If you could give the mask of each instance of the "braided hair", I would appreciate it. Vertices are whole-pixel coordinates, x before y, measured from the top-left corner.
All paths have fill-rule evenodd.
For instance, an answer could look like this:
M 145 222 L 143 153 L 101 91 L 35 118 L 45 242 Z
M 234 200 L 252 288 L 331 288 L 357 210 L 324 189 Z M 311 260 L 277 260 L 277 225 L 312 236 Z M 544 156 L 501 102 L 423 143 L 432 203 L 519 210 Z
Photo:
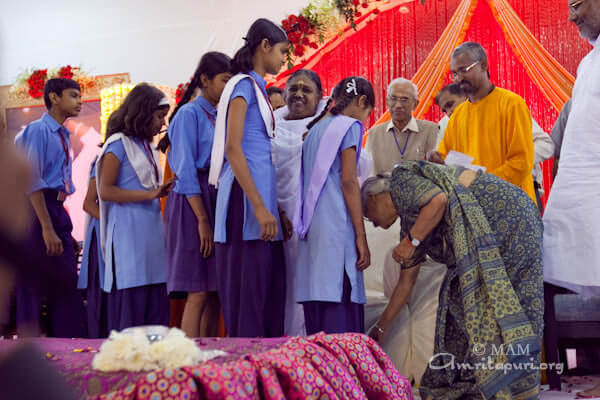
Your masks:
M 203 74 L 211 81 L 216 75 L 227 72 L 231 72 L 231 58 L 223 53 L 217 52 L 207 52 L 202 56 L 191 81 L 187 87 L 180 101 L 177 105 L 169 118 L 169 123 L 171 123 L 180 108 L 189 102 L 197 89 L 202 87 L 201 78 Z M 158 143 L 157 148 L 164 153 L 165 153 L 170 145 L 170 140 L 167 132 Z
M 359 76 L 354 76 L 343 79 L 334 89 L 332 95 L 328 100 L 326 105 L 323 111 L 307 125 L 307 129 L 309 130 L 329 112 L 333 115 L 339 115 L 350 105 L 355 98 L 363 95 L 366 96 L 366 101 L 367 105 L 373 107 L 375 104 L 375 95 L 371 84 L 366 78 Z M 330 108 L 332 102 L 335 102 L 334 106 Z

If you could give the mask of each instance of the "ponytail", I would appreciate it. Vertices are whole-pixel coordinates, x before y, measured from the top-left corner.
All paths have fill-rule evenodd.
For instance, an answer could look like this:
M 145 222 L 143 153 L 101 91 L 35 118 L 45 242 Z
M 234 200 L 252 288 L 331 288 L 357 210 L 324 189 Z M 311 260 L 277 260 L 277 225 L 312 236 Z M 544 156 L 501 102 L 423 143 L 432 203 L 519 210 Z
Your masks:
M 258 44 L 252 49 L 246 41 L 246 44 L 237 51 L 234 56 L 232 62 L 232 73 L 235 74 L 242 73 L 246 73 L 250 72 L 253 68 L 253 59 L 254 51 L 258 45 Z
M 373 107 L 375 103 L 375 96 L 372 86 L 368 80 L 359 76 L 344 78 L 334 89 L 332 95 L 328 100 L 325 108 L 322 113 L 311 121 L 307 126 L 309 130 L 329 112 L 333 115 L 339 115 L 351 104 L 355 97 L 364 95 L 366 98 L 367 105 Z M 332 101 L 335 101 L 335 105 L 331 108 L 330 108 Z
M 176 106 L 174 110 L 169 118 L 169 126 L 172 121 L 178 110 L 184 105 L 188 103 L 196 89 L 200 86 L 200 75 L 195 75 L 189 85 L 187 85 L 186 89 L 180 101 Z M 157 145 L 157 149 L 163 153 L 167 153 L 166 152 L 171 143 L 167 131 L 159 141 Z
M 287 42 L 288 38 L 285 31 L 274 23 L 267 19 L 260 18 L 251 25 L 245 38 L 245 44 L 235 53 L 232 63 L 232 74 L 243 73 L 248 73 L 254 69 L 253 58 L 256 50 L 263 40 L 267 39 L 272 46 L 281 42 Z
M 185 90 L 184 94 L 172 113 L 169 119 L 169 124 L 172 122 L 179 109 L 190 101 L 197 88 L 202 88 L 201 79 L 202 75 L 205 75 L 210 81 L 217 75 L 222 73 L 231 72 L 232 69 L 230 57 L 220 52 L 208 52 L 202 56 L 191 81 Z M 170 144 L 170 140 L 167 132 L 159 142 L 156 148 L 165 154 Z
M 308 131 L 309 130 L 326 115 L 333 101 L 333 97 L 330 97 L 327 101 L 325 106 L 322 112 L 316 117 L 312 120 L 310 122 L 307 126 Z

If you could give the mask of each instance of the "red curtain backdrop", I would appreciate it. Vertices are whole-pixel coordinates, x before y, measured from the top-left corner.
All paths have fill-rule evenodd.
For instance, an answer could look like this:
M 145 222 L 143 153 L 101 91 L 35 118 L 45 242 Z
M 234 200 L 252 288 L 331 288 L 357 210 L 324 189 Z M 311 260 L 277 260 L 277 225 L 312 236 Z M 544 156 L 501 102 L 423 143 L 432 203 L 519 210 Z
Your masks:
M 533 117 L 546 132 L 550 132 L 558 114 L 561 103 L 568 95 L 578 64 L 592 47 L 580 38 L 576 28 L 568 20 L 568 6 L 566 1 L 550 0 L 469 0 L 473 7 L 468 18 L 464 19 L 466 31 L 462 33 L 464 41 L 477 41 L 486 48 L 490 62 L 490 72 L 494 83 L 517 93 L 525 99 Z M 427 78 L 445 83 L 451 80 L 434 72 L 437 66 L 428 57 L 434 48 L 440 50 L 440 43 L 447 41 L 448 31 L 442 36 L 449 22 L 462 2 L 458 0 L 427 1 L 424 5 L 417 2 L 392 1 L 377 15 L 370 13 L 359 20 L 357 32 L 347 29 L 343 36 L 326 43 L 317 54 L 295 68 L 309 68 L 320 74 L 327 95 L 342 78 L 353 75 L 361 75 L 372 81 L 376 94 L 376 107 L 365 126 L 370 126 L 385 114 L 385 91 L 388 83 L 395 77 L 413 78 L 419 70 L 419 79 L 428 98 L 421 98 L 422 106 L 419 111 L 422 118 L 437 121 L 442 117 L 438 107 L 431 106 L 431 83 Z M 540 67 L 529 62 L 528 46 L 536 47 L 536 57 L 542 54 L 544 67 L 550 72 L 541 81 L 536 73 Z M 543 164 L 545 188 L 551 187 L 551 160 Z M 289 71 L 278 76 L 276 84 L 281 86 L 289 75 Z M 507 15 L 506 6 L 513 7 Z M 544 204 L 549 190 L 545 190 Z M 514 42 L 518 33 L 519 44 Z M 426 74 L 423 81 L 423 70 Z
M 587 42 L 580 38 L 578 31 L 575 25 L 567 21 L 568 17 L 568 2 L 564 0 L 507 0 L 523 22 L 548 52 L 575 77 L 579 61 L 593 48 Z
M 411 79 L 428 56 L 456 10 L 460 0 L 431 0 L 422 5 L 418 0 L 404 4 L 400 1 L 390 2 L 398 4 L 376 15 L 366 16 L 366 22 L 356 32 L 352 31 L 332 49 L 327 43 L 316 56 L 295 68 L 307 67 L 318 73 L 322 80 L 325 93 L 329 94 L 335 85 L 345 77 L 353 75 L 362 75 L 373 84 L 376 96 L 376 107 L 365 126 L 371 126 L 385 111 L 385 91 L 389 82 L 396 77 L 404 77 Z M 281 74 L 276 85 L 283 85 L 290 72 Z
M 460 0 L 442 0 L 428 1 L 423 5 L 418 1 L 406 3 L 401 0 L 392 0 L 379 15 L 371 14 L 361 18 L 357 32 L 348 29 L 344 37 L 325 44 L 318 53 L 294 69 L 306 67 L 315 70 L 321 77 L 327 94 L 337 82 L 349 75 L 363 75 L 373 83 L 376 93 L 376 109 L 367 123 L 367 127 L 380 118 L 385 111 L 385 88 L 391 79 L 401 76 L 409 78 L 413 77 L 437 42 L 457 8 Z M 518 16 L 541 44 L 573 76 L 581 59 L 592 47 L 580 38 L 576 28 L 568 20 L 568 8 L 566 0 L 507 0 Z M 490 53 L 490 58 L 502 64 L 499 68 L 503 75 L 496 75 L 500 80 L 496 82 L 502 87 L 502 81 L 521 76 L 517 71 L 505 72 L 520 61 L 512 59 L 513 64 L 506 63 L 502 57 L 498 58 L 492 55 L 495 49 L 506 46 L 504 36 L 489 11 L 485 20 L 473 21 L 481 30 L 480 35 L 471 34 L 471 39 L 476 38 L 484 44 Z M 548 132 L 554 122 L 552 114 L 531 110 L 534 116 Z M 434 106 L 425 116 L 436 122 L 441 116 L 440 111 Z M 282 86 L 290 73 L 286 72 L 279 76 L 276 85 Z M 478 10 L 484 6 L 488 9 L 487 0 L 481 0 L 477 6 L 479 15 L 484 15 Z M 487 23 L 492 23 L 497 34 L 487 33 Z M 500 45 L 490 42 L 495 38 L 501 41 Z M 524 96 L 530 105 L 536 101 Z M 522 91 L 514 90 L 523 95 Z
M 486 44 L 492 80 L 497 86 L 511 90 L 524 98 L 529 106 L 532 116 L 546 132 L 550 132 L 559 113 L 529 76 L 506 39 L 503 31 L 495 19 L 487 2 L 480 0 L 476 8 L 464 40 L 474 41 Z M 545 162 L 543 166 L 545 187 L 550 189 L 551 183 L 552 160 Z M 547 190 L 542 203 L 545 203 L 549 190 Z

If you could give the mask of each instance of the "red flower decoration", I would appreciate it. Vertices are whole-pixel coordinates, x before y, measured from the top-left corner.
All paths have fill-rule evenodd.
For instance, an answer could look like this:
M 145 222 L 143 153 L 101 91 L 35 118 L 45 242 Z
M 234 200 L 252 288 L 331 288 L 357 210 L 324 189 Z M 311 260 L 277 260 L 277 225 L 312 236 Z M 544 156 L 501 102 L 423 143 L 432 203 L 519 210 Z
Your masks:
M 30 76 L 27 80 L 29 87 L 28 93 L 29 93 L 31 97 L 36 98 L 40 98 L 43 94 L 43 90 L 47 76 L 47 68 L 42 70 L 34 70 Z
M 304 55 L 305 51 L 304 47 L 301 45 L 297 45 L 299 46 L 295 46 L 294 53 L 294 55 L 298 57 L 302 57 Z
M 182 83 L 177 86 L 176 93 L 175 92 L 176 100 L 175 98 L 176 104 L 179 104 L 190 82 L 188 82 L 184 84 Z
M 362 13 L 358 11 L 355 12 L 355 17 L 359 18 L 360 17 L 362 16 Z
M 301 32 L 307 32 L 310 28 L 310 21 L 303 16 L 299 16 L 301 17 L 298 17 L 298 25 Z
M 74 68 L 69 65 L 62 67 L 58 72 L 58 77 L 68 79 L 72 79 L 74 73 L 73 71 L 77 68 Z
M 352 0 L 352 4 L 355 6 L 358 6 L 360 4 L 360 0 Z
M 377 8 L 376 7 L 373 11 L 373 14 L 378 15 L 380 12 L 381 11 Z
M 370 5 L 366 2 L 364 3 L 362 3 L 362 7 L 364 8 L 368 8 L 369 6 Z
M 288 38 L 292 44 L 297 44 L 300 42 L 302 34 L 301 33 L 297 31 L 294 31 L 288 34 Z

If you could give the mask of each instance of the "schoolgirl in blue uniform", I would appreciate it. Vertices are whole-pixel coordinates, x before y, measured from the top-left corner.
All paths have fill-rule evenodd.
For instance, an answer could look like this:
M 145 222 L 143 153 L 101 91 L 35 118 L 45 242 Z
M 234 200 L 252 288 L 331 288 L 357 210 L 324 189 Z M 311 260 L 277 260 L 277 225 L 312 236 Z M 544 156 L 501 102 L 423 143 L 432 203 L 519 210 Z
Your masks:
M 178 179 L 167 199 L 165 210 L 166 240 L 168 259 L 168 274 L 167 287 L 169 292 L 188 292 L 182 320 L 182 328 L 189 337 L 217 336 L 220 307 L 217 291 L 216 269 L 214 251 L 214 217 L 217 193 L 215 187 L 208 185 L 208 176 L 217 112 L 216 108 L 226 83 L 231 77 L 231 58 L 219 52 L 210 52 L 203 55 L 189 85 L 180 102 L 171 115 L 168 134 L 161 141 L 158 148 L 165 148 L 170 141 L 168 164 Z M 199 89 L 201 93 L 191 102 L 192 98 Z
M 78 289 L 87 289 L 87 316 L 88 338 L 104 338 L 108 336 L 107 321 L 107 294 L 102 290 L 103 284 L 105 267 L 100 245 L 99 246 L 100 227 L 99 223 L 100 213 L 98 202 L 97 188 L 96 183 L 96 162 L 97 158 L 95 158 L 92 163 L 90 170 L 90 175 L 87 193 L 84 201 L 83 208 L 88 215 L 86 219 L 86 227 L 83 252 L 81 263 L 78 285 Z
M 105 272 L 103 288 L 108 294 L 108 330 L 120 330 L 133 326 L 157 324 L 168 325 L 169 311 L 166 285 L 167 275 L 167 263 L 164 227 L 160 211 L 159 198 L 167 195 L 172 185 L 172 180 L 162 185 L 158 163 L 158 154 L 151 144 L 152 138 L 158 134 L 164 124 L 169 105 L 163 93 L 158 89 L 147 84 L 138 84 L 126 97 L 123 103 L 109 118 L 105 142 L 96 167 L 100 200 L 100 217 L 101 242 L 105 263 Z
M 72 222 L 63 204 L 66 197 L 75 191 L 71 176 L 72 162 L 70 155 L 70 132 L 62 125 L 68 117 L 77 117 L 81 109 L 81 96 L 79 83 L 69 79 L 55 78 L 47 81 L 44 88 L 44 102 L 48 111 L 41 119 L 31 123 L 15 138 L 15 142 L 25 153 L 32 165 L 34 174 L 33 183 L 28 193 L 35 217 L 31 227 L 27 249 L 33 257 L 38 259 L 40 269 L 60 275 L 63 285 L 61 290 L 55 290 L 39 276 L 26 279 L 18 278 L 16 292 L 17 329 L 20 335 L 37 335 L 41 333 L 40 320 L 42 297 L 46 297 L 50 324 L 47 336 L 64 337 L 86 337 L 85 314 L 82 295 L 77 291 L 77 271 L 74 240 L 71 235 L 72 229 Z
M 210 182 L 218 185 L 215 227 L 218 290 L 223 310 L 228 336 L 255 337 L 274 337 L 283 336 L 286 274 L 282 242 L 283 236 L 277 202 L 275 172 L 271 157 L 271 140 L 274 130 L 274 117 L 266 92 L 265 73 L 277 74 L 285 62 L 289 44 L 285 31 L 269 20 L 259 19 L 252 24 L 245 39 L 245 45 L 235 54 L 232 64 L 235 75 L 227 85 L 221 98 L 211 162 Z
M 364 307 L 366 297 L 362 271 L 370 265 L 370 257 L 363 219 L 359 184 L 357 176 L 358 156 L 361 150 L 363 129 L 362 123 L 374 108 L 375 97 L 371 84 L 363 77 L 350 77 L 341 81 L 334 90 L 332 98 L 335 103 L 330 109 L 331 99 L 323 112 L 308 125 L 309 130 L 302 148 L 301 194 L 294 220 L 296 230 L 299 236 L 298 257 L 296 264 L 296 301 L 303 305 L 307 335 L 323 331 L 329 333 L 364 332 Z

